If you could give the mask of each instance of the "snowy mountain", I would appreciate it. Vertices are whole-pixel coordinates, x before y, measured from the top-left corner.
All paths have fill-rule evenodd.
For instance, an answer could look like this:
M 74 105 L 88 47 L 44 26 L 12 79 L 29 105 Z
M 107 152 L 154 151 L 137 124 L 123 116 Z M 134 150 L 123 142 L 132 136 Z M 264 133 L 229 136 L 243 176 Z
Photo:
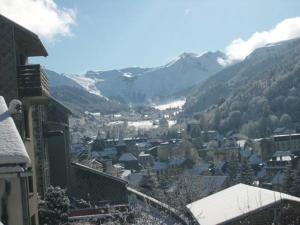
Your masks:
M 50 70 L 46 70 L 48 77 L 51 95 L 58 100 L 63 103 L 71 109 L 72 109 L 73 113 L 78 115 L 83 113 L 86 111 L 101 113 L 114 113 L 122 111 L 127 111 L 128 109 L 127 105 L 118 101 L 112 99 L 108 99 L 100 95 L 100 93 L 93 85 L 95 81 L 91 79 L 84 77 L 79 77 L 76 81 L 63 74 L 59 74 L 55 72 Z
M 193 53 L 183 53 L 176 59 L 163 66 L 154 68 L 144 68 L 134 67 L 117 70 L 103 71 L 89 71 L 85 74 L 81 75 L 68 75 L 68 78 L 72 79 L 79 84 L 86 90 L 94 94 L 111 98 L 118 99 L 122 101 L 134 103 L 143 103 L 149 101 L 166 100 L 176 94 L 194 85 L 199 84 L 223 68 L 218 62 L 218 58 L 225 56 L 220 52 L 208 52 L 199 56 Z

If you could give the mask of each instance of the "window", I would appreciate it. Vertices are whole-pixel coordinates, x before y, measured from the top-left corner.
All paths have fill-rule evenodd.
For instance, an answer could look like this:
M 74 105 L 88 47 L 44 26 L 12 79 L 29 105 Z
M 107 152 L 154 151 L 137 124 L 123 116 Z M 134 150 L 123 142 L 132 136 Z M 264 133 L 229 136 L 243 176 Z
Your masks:
M 34 189 L 33 191 L 33 178 L 34 177 L 30 176 L 28 178 L 28 189 L 29 193 L 33 193 Z

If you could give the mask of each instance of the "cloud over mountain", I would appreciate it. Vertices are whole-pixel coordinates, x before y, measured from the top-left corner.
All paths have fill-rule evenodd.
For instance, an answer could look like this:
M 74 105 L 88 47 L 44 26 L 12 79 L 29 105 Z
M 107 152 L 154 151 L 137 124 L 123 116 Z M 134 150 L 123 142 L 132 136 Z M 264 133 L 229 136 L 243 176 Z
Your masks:
M 295 17 L 293 18 L 289 18 L 284 20 L 279 23 L 273 28 L 269 30 L 260 32 L 255 32 L 251 37 L 246 40 L 239 38 L 232 41 L 231 44 L 226 47 L 225 51 L 227 58 L 225 59 L 219 58 L 219 62 L 224 65 L 228 65 L 237 60 L 242 60 L 250 54 L 254 49 L 265 46 L 266 44 L 273 43 L 286 40 L 295 38 L 300 36 L 300 17 Z
M 71 35 L 71 27 L 75 22 L 75 10 L 68 8 L 64 8 L 57 5 L 54 0 L 0 0 L 0 13 L 23 26 L 31 30 L 41 36 L 47 39 L 52 39 L 57 36 L 67 36 Z

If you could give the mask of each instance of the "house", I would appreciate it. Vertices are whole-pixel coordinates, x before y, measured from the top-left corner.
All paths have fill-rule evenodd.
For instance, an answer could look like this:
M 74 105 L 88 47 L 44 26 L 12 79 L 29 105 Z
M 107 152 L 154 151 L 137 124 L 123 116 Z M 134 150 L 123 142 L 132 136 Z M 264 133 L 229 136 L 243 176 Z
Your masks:
M 261 138 L 257 139 L 253 139 L 252 141 L 254 150 L 254 152 L 257 152 L 261 157 L 263 161 L 265 161 L 274 154 L 275 151 L 273 147 L 273 142 L 271 138 Z
M 0 95 L 0 195 L 1 197 L 0 202 L 1 208 L 0 215 L 0 219 L 4 224 L 15 225 L 23 225 L 36 224 L 36 216 L 30 208 L 29 201 L 33 200 L 29 196 L 33 190 L 29 179 L 30 169 L 30 159 L 23 142 L 20 136 L 9 111 L 8 110 L 4 98 Z
M 294 151 L 300 151 L 300 133 L 291 133 L 293 134 L 288 134 L 276 135 L 272 136 L 273 143 L 273 147 L 274 151 L 289 151 L 287 150 Z
M 176 141 L 170 140 L 171 141 L 164 142 L 160 144 L 157 148 L 157 156 L 159 160 L 165 161 L 169 160 L 172 155 L 173 155 L 174 149 L 178 146 L 179 142 L 180 141 Z
M 230 225 L 246 224 L 257 225 L 276 224 L 297 224 L 295 223 L 287 223 L 287 221 L 294 221 L 297 217 L 299 222 L 300 210 L 300 198 L 278 192 L 242 184 L 238 184 L 207 197 L 191 203 L 186 206 L 193 219 L 199 224 L 204 225 L 217 225 L 215 224 Z
M 119 162 L 124 164 L 125 168 L 126 169 L 135 170 L 139 169 L 139 166 L 137 158 L 131 153 L 123 153 L 119 159 Z
M 124 180 L 106 173 L 100 171 L 78 163 L 71 163 L 71 168 L 70 172 L 71 176 L 71 185 L 70 190 L 72 197 L 80 199 L 84 199 L 94 204 L 109 204 L 113 205 L 118 204 L 128 204 L 127 189 L 127 182 Z
M 145 153 L 143 150 L 138 156 L 138 160 L 141 165 L 145 167 L 149 167 L 153 164 L 154 160 L 153 156 L 149 153 Z

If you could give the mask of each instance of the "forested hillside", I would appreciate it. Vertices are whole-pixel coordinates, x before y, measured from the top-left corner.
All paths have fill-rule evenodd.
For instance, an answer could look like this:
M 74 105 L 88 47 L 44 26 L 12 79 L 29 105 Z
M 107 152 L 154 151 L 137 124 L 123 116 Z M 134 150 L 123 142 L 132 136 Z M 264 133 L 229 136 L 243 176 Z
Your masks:
M 99 96 L 92 94 L 81 88 L 74 87 L 68 86 L 58 86 L 56 87 L 51 87 L 51 94 L 57 99 L 63 103 L 71 109 L 76 114 L 81 114 L 86 111 L 93 112 L 99 112 L 104 114 L 109 113 L 114 113 L 129 110 L 127 105 L 114 100 L 109 100 Z
M 255 137 L 268 136 L 276 127 L 285 127 L 294 128 L 295 123 L 299 120 L 300 116 L 300 39 L 294 39 L 260 48 L 256 50 L 241 62 L 226 68 L 207 80 L 206 82 L 194 90 L 192 94 L 188 97 L 185 107 L 185 114 L 193 113 L 196 119 L 202 121 L 203 128 L 208 129 L 216 129 L 224 133 L 233 130 L 238 130 L 251 137 Z

